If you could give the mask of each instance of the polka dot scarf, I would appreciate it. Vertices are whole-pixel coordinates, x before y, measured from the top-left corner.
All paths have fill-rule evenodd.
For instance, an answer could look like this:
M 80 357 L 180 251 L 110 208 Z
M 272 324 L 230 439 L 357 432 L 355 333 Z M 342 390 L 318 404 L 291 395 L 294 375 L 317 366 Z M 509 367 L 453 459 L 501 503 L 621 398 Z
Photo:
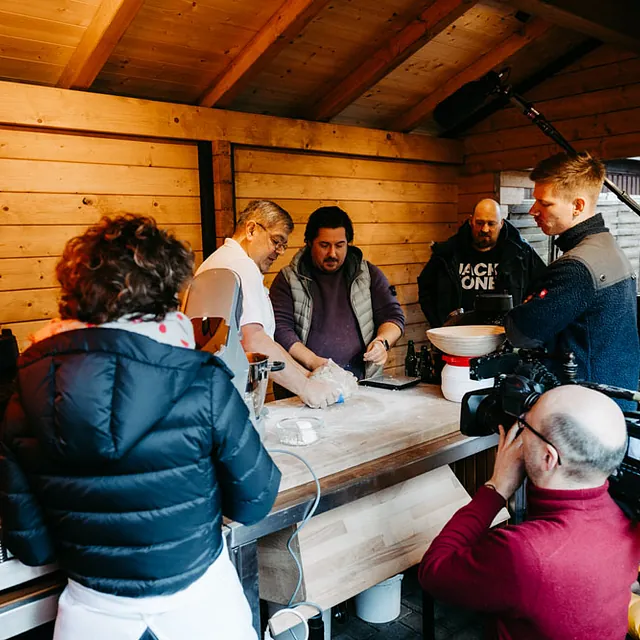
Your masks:
M 130 316 L 125 316 L 114 321 L 99 325 L 91 325 L 75 320 L 54 319 L 30 338 L 32 344 L 59 333 L 71 330 L 96 327 L 103 328 L 112 328 L 124 330 L 143 335 L 164 344 L 185 348 L 195 348 L 195 340 L 191 321 L 183 314 L 179 312 L 169 312 L 162 321 L 156 321 L 152 318 L 146 317 L 131 319 Z

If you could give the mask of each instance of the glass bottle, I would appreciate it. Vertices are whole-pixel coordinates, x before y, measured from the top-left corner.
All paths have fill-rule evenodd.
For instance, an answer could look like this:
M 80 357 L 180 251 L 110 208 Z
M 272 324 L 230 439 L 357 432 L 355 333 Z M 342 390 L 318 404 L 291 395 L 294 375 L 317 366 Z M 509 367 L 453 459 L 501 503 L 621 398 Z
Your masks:
M 414 341 L 409 339 L 407 349 L 407 353 L 405 359 L 405 375 L 415 377 L 418 375 L 418 361 L 415 350 Z
M 423 345 L 421 348 L 420 361 L 420 378 L 423 383 L 433 383 L 435 375 L 431 354 L 427 345 Z

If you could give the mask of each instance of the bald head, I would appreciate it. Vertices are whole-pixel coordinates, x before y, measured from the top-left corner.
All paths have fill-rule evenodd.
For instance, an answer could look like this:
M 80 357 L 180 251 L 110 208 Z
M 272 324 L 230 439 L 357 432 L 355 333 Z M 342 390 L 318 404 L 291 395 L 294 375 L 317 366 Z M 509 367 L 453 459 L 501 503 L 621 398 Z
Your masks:
M 499 203 L 492 199 L 487 198 L 482 200 L 478 202 L 474 209 L 473 217 L 480 215 L 493 215 L 499 219 L 502 220 L 502 215 Z
M 503 224 L 503 217 L 499 205 L 495 200 L 489 199 L 484 199 L 478 202 L 470 219 L 470 223 L 473 239 L 473 245 L 476 250 L 483 252 L 494 248 L 498 241 Z
M 576 385 L 566 385 L 551 390 L 545 393 L 528 413 L 528 421 L 552 442 L 562 457 L 562 473 L 575 481 L 585 480 L 590 483 L 597 481 L 603 482 L 619 465 L 626 451 L 627 437 L 626 423 L 621 410 L 613 400 L 599 392 Z

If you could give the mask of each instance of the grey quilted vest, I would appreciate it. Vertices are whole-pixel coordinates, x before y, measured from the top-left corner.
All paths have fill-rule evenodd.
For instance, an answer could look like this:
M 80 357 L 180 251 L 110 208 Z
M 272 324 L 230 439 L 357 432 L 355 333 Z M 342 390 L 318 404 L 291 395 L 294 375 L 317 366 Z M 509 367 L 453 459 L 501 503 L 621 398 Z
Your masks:
M 368 345 L 376 334 L 371 296 L 371 278 L 367 262 L 363 259 L 361 251 L 355 247 L 349 247 L 346 261 L 344 267 L 355 273 L 350 286 L 350 302 L 355 315 L 364 344 Z M 290 286 L 294 308 L 295 331 L 301 339 L 302 343 L 306 345 L 311 325 L 313 304 L 310 287 L 311 277 L 301 259 L 307 248 L 302 248 L 296 254 L 289 265 L 282 269 L 282 275 Z M 373 363 L 365 363 L 365 377 L 372 377 L 382 372 L 382 367 Z

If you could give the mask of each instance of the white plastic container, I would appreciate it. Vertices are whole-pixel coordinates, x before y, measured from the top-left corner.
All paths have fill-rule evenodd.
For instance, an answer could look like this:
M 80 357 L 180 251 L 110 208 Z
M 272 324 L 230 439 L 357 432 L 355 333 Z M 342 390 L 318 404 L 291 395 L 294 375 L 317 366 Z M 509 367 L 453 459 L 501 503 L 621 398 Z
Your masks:
M 385 623 L 394 620 L 399 616 L 401 608 L 401 582 L 403 578 L 403 574 L 398 574 L 362 592 L 355 597 L 355 603 L 356 615 L 364 621 L 372 623 Z
M 332 609 L 328 608 L 322 612 L 322 617 L 324 625 L 324 640 L 331 640 L 332 624 Z M 267 609 L 269 618 L 275 614 L 278 611 L 286 607 L 283 605 L 267 601 Z M 302 624 L 298 624 L 290 629 L 295 635 L 296 638 L 304 638 L 304 628 Z M 287 630 L 274 636 L 273 640 L 293 640 L 293 637 L 289 630 Z
M 445 354 L 442 359 L 446 362 L 441 374 L 442 380 L 441 388 L 444 397 L 450 401 L 460 403 L 465 393 L 473 390 L 492 387 L 494 383 L 494 379 L 472 380 L 470 377 L 470 369 L 469 365 L 470 357 L 458 356 L 454 356 Z

